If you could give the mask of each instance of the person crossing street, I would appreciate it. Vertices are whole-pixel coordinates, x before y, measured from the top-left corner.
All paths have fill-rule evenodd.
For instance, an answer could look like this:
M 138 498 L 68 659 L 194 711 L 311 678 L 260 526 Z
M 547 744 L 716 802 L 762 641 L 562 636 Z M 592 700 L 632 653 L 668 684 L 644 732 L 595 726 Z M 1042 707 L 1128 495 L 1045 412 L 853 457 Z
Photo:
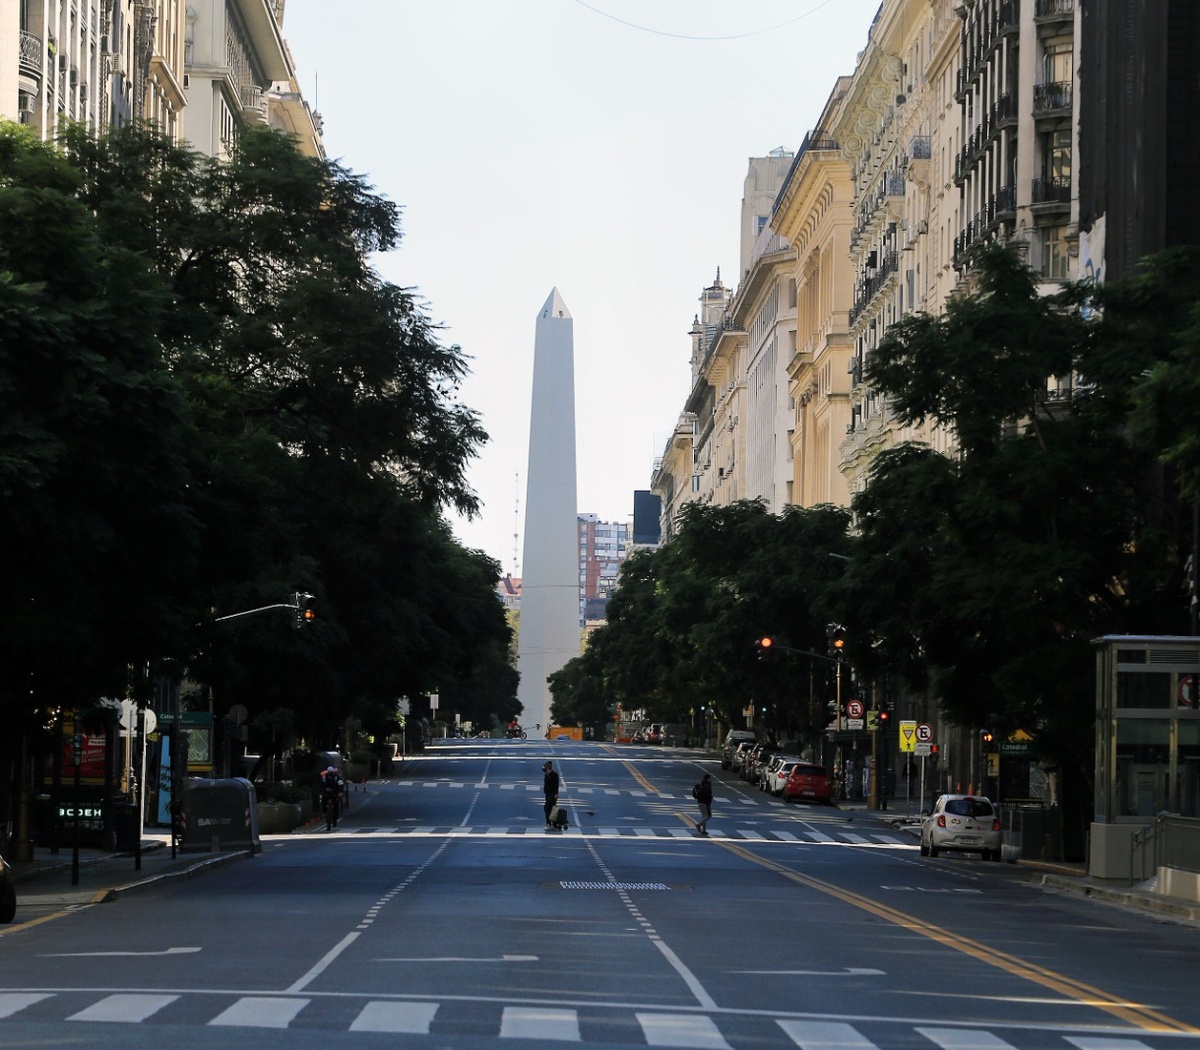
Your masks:
M 696 825 L 696 829 L 701 836 L 708 836 L 707 823 L 711 818 L 712 812 L 711 808 L 713 799 L 712 779 L 710 773 L 705 773 L 700 781 L 693 788 L 693 797 L 697 800 L 701 818 Z

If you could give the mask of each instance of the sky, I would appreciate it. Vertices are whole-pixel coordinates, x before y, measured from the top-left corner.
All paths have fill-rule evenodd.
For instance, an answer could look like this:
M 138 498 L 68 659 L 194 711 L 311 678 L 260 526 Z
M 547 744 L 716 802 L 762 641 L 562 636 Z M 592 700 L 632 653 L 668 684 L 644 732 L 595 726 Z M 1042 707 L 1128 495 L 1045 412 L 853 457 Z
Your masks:
M 691 387 L 689 332 L 702 290 L 719 274 L 735 290 L 740 266 L 740 205 L 749 160 L 780 147 L 794 151 L 817 120 L 838 76 L 851 74 L 881 0 L 287 0 L 283 27 L 305 98 L 323 116 L 326 153 L 401 207 L 403 239 L 398 249 L 375 260 L 382 278 L 414 291 L 445 345 L 459 345 L 471 367 L 457 398 L 478 413 L 489 439 L 467 473 L 483 509 L 474 520 L 450 517 L 460 543 L 494 557 L 504 571 L 520 576 L 535 319 L 554 287 L 573 316 L 578 510 L 615 523 L 631 519 L 634 490 L 646 489 Z

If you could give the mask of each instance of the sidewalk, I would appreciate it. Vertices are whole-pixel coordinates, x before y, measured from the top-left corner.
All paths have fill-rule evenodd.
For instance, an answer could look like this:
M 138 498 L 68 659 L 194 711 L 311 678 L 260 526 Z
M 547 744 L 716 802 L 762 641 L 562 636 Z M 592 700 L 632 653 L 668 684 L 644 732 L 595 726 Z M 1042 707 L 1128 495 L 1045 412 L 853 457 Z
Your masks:
M 1088 875 L 1086 863 L 1056 862 L 1019 858 L 1011 865 L 1029 872 L 1031 880 L 1047 889 L 1068 893 L 1128 908 L 1156 913 L 1184 921 L 1200 924 L 1200 903 L 1160 894 L 1154 891 L 1155 878 L 1138 885 L 1131 885 L 1124 880 L 1098 879 Z M 862 813 L 864 817 L 880 821 L 919 838 L 921 818 L 908 812 L 868 810 L 864 801 L 843 801 L 833 803 L 838 809 L 851 814 Z
M 49 911 L 112 900 L 118 896 L 168 879 L 189 877 L 205 870 L 250 855 L 248 850 L 213 853 L 177 853 L 172 859 L 169 832 L 157 833 L 147 830 L 141 840 L 141 870 L 136 869 L 133 852 L 113 853 L 97 849 L 79 849 L 78 884 L 72 881 L 73 855 L 71 847 L 61 847 L 56 855 L 47 847 L 35 847 L 33 860 L 19 863 L 10 861 L 16 884 L 17 904 L 16 925 Z M 0 935 L 12 927 L 0 926 Z

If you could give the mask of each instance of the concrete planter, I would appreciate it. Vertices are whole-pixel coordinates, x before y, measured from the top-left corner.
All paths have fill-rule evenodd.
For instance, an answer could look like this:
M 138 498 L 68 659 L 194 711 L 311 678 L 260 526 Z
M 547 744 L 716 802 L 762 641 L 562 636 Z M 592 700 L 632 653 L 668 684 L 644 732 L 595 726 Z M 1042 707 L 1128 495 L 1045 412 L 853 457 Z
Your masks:
M 301 804 L 283 803 L 258 803 L 257 808 L 259 830 L 260 834 L 288 834 L 301 823 Z

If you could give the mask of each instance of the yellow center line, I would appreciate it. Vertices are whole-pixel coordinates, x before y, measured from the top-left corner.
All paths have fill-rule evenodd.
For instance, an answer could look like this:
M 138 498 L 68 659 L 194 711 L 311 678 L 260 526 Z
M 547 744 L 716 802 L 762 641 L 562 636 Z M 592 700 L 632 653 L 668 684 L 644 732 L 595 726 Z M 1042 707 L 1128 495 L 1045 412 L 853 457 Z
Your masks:
M 629 772 L 646 791 L 653 794 L 658 794 L 658 789 L 654 787 L 638 769 L 628 761 L 622 763 Z
M 726 840 L 718 840 L 719 845 L 748 861 L 773 871 L 793 881 L 834 897 L 892 923 L 1057 993 L 1080 1004 L 1096 1007 L 1125 1022 L 1146 1031 L 1198 1034 L 1200 1029 L 1167 1016 L 1146 1006 L 1131 1002 L 1049 969 L 1016 957 L 835 885 L 797 871 L 784 865 L 756 855 L 745 848 Z

